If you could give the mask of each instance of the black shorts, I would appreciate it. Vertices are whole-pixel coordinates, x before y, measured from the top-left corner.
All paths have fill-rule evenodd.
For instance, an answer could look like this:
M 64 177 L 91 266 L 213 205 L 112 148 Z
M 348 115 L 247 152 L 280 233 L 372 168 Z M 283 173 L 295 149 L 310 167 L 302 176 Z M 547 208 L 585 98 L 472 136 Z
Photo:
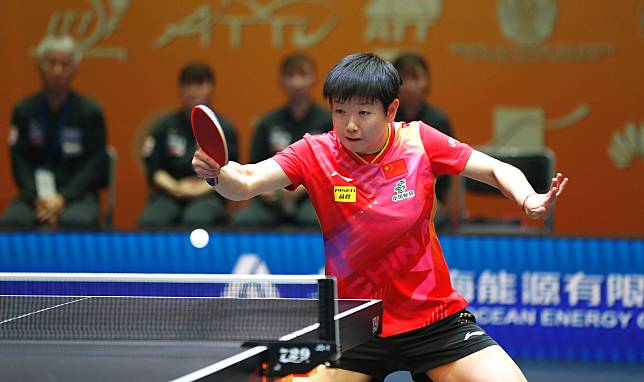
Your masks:
M 430 325 L 411 331 L 388 337 L 376 338 L 343 353 L 340 359 L 334 362 L 331 367 L 355 371 L 372 376 L 377 381 L 383 381 L 388 374 L 395 371 L 405 370 L 410 371 L 415 382 L 431 380 L 425 375 L 426 371 L 462 358 L 497 343 L 477 325 L 474 315 L 464 310 Z

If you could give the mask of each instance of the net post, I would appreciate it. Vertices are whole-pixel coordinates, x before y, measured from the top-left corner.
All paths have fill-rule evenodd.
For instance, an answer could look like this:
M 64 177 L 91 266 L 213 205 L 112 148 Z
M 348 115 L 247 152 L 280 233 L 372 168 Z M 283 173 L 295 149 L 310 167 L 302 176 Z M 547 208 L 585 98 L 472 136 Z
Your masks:
M 338 313 L 336 278 L 328 277 L 318 280 L 319 294 L 319 339 L 336 345 L 339 352 L 339 324 L 335 317 Z

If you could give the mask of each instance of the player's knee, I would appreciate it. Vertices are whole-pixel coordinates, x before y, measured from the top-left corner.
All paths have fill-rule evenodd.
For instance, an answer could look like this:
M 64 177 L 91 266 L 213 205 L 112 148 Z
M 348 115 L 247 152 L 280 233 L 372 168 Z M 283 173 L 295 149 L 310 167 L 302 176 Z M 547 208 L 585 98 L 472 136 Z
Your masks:
M 458 360 L 438 367 L 427 372 L 428 376 L 435 382 L 496 382 L 500 381 L 515 382 L 526 382 L 526 378 L 515 363 L 500 346 L 496 345 L 485 348 Z

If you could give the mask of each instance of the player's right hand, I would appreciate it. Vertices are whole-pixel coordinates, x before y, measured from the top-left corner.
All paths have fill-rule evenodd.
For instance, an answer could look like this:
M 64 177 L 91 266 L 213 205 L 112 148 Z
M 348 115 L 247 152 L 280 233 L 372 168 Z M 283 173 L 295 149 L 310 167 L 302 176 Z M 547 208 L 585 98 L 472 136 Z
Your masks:
M 219 176 L 221 170 L 221 166 L 213 159 L 209 156 L 202 150 L 198 149 L 195 153 L 192 160 L 192 165 L 198 177 L 204 179 L 211 178 L 215 178 Z

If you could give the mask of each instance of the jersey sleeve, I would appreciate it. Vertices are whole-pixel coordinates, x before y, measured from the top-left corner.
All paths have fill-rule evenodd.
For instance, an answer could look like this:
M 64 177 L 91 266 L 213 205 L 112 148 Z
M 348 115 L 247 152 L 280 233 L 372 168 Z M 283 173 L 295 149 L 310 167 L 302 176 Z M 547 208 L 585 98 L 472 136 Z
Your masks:
M 306 161 L 310 156 L 310 150 L 305 138 L 303 138 L 295 142 L 273 156 L 273 158 L 280 166 L 291 181 L 292 185 L 285 187 L 289 190 L 295 190 L 300 185 L 304 183 L 304 170 L 306 167 Z
M 426 153 L 431 163 L 432 171 L 436 176 L 446 174 L 459 174 L 464 168 L 473 150 L 470 146 L 442 133 L 436 129 L 429 126 L 422 122 L 419 122 L 420 135 Z

